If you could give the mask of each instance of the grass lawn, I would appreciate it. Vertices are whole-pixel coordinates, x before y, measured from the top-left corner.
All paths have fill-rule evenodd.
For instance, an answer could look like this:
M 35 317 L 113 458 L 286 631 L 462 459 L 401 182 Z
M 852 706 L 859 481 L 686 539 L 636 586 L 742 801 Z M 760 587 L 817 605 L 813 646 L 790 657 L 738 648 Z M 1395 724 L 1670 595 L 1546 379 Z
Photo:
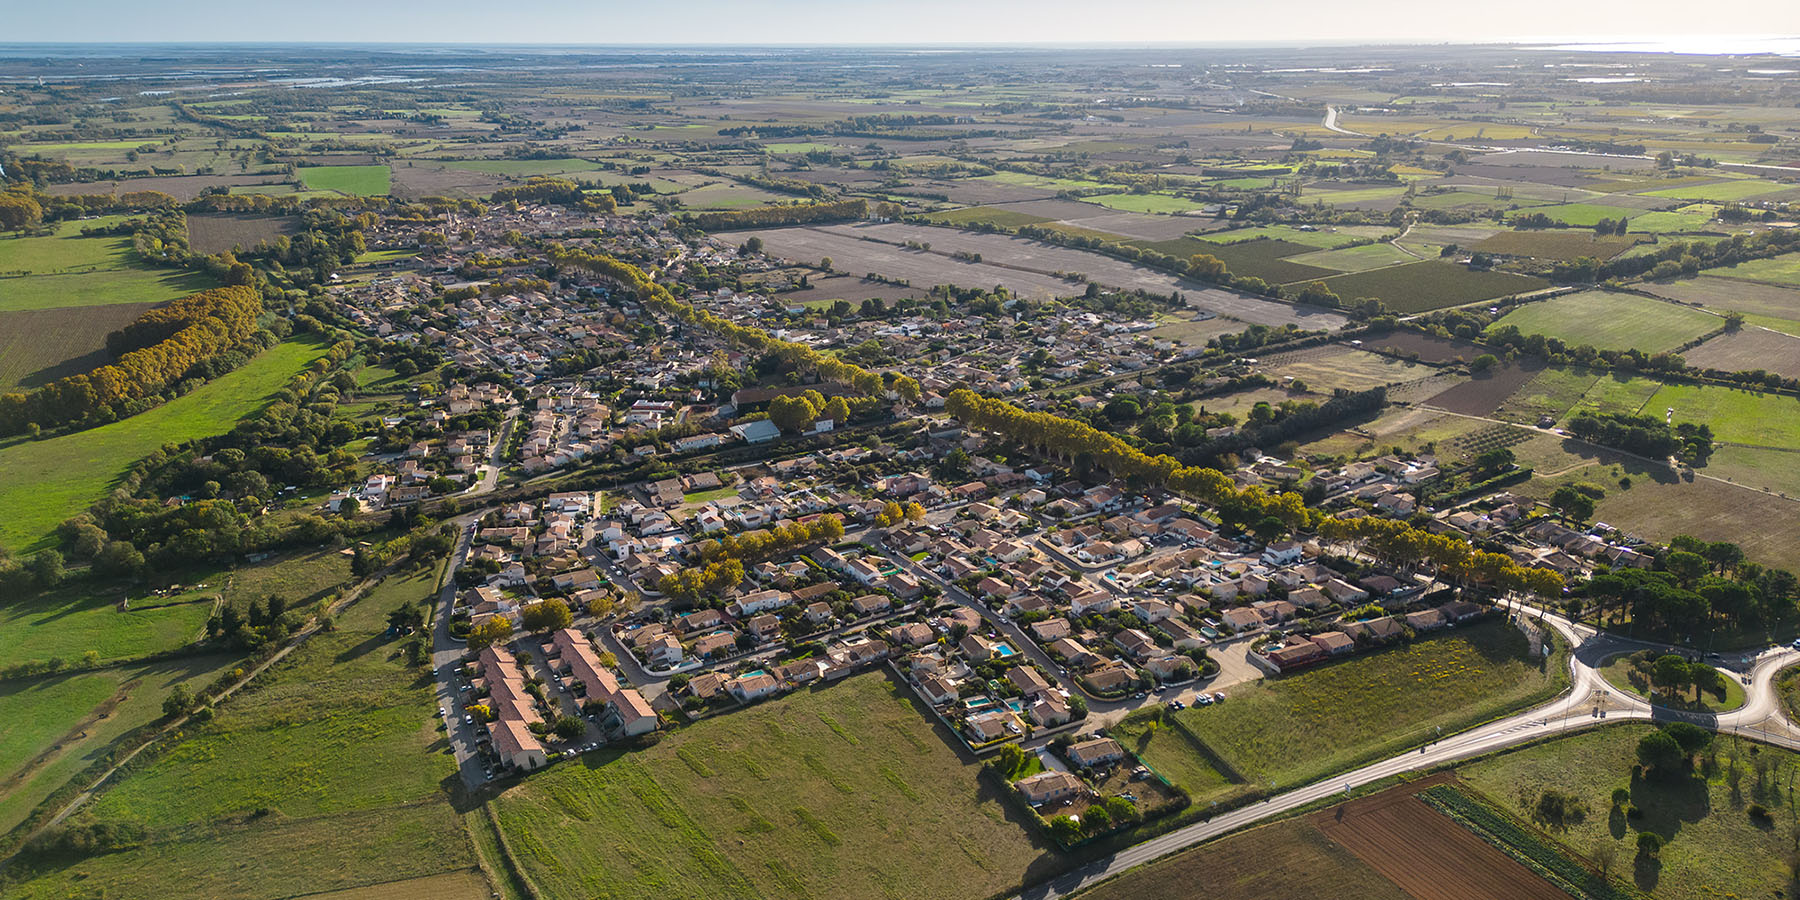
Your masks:
M 1381 652 L 1370 653 L 1287 677 L 1258 682 L 1231 695 L 1224 704 L 1178 711 L 1174 716 L 1232 768 L 1250 780 L 1288 789 L 1421 744 L 1441 726 L 1447 735 L 1556 694 L 1568 681 L 1559 656 L 1541 664 L 1527 660 L 1527 640 L 1515 627 L 1492 620 Z
M 1219 799 L 1234 792 L 1239 786 L 1207 761 L 1204 750 L 1182 731 L 1165 723 L 1157 722 L 1146 716 L 1128 718 L 1109 730 L 1109 734 L 1138 755 L 1140 759 L 1169 781 L 1189 792 L 1191 798 L 1198 803 Z
M 1355 391 L 1364 390 L 1375 386 L 1399 383 L 1432 375 L 1436 370 L 1428 365 L 1394 358 L 1360 350 L 1349 350 L 1324 356 L 1311 357 L 1273 367 L 1273 373 L 1280 377 L 1292 376 L 1306 383 L 1309 391 L 1328 395 L 1334 387 Z
M 976 777 L 976 764 L 957 753 L 905 691 L 884 675 L 867 674 L 705 721 L 667 736 L 650 749 L 637 752 L 601 751 L 528 777 L 494 801 L 503 831 L 527 874 L 547 897 L 769 898 L 902 896 L 922 900 L 984 897 L 1018 885 L 1024 872 L 1047 852 L 1027 831 L 1015 808 Z
M 1651 727 L 1637 724 L 1619 724 L 1521 749 L 1464 766 L 1460 776 L 1494 801 L 1529 820 L 1523 801 L 1535 801 L 1545 787 L 1556 787 L 1584 801 L 1590 814 L 1554 835 L 1578 854 L 1590 856 L 1598 846 L 1615 846 L 1619 871 L 1631 874 L 1639 887 L 1659 897 L 1771 897 L 1790 887 L 1784 863 L 1791 848 L 1791 828 L 1800 821 L 1787 790 L 1776 788 L 1776 780 L 1800 763 L 1795 754 L 1725 737 L 1717 738 L 1701 775 L 1669 780 L 1632 778 L 1636 743 Z M 1667 841 L 1656 863 L 1633 864 L 1637 832 L 1654 832 Z M 1630 820 L 1611 809 L 1610 794 L 1617 787 L 1629 788 L 1642 817 Z M 1773 813 L 1772 825 L 1760 826 L 1746 814 L 1750 803 L 1760 803 Z
M 307 363 L 323 355 L 326 348 L 315 340 L 289 340 L 260 354 L 245 365 L 167 403 L 127 419 L 81 432 L 35 441 L 21 441 L 0 448 L 0 469 L 8 476 L 0 482 L 0 508 L 9 512 L 0 522 L 0 545 L 15 551 L 31 550 L 60 522 L 96 501 L 131 463 L 164 444 L 225 432 L 241 417 L 257 409 Z
M 1494 323 L 1489 329 L 1512 325 L 1524 334 L 1541 334 L 1559 339 L 1569 346 L 1589 345 L 1602 350 L 1640 349 L 1648 353 L 1670 350 L 1723 325 L 1723 319 L 1704 311 L 1629 294 L 1604 291 L 1586 291 L 1519 306 Z
M 1292 900 L 1296 898 L 1352 898 L 1356 900 L 1410 900 L 1409 895 L 1317 829 L 1306 818 L 1292 818 L 1232 834 L 1128 871 L 1123 875 L 1078 895 L 1081 900 L 1190 900 L 1203 896 L 1211 900 Z
M 1715 386 L 1685 385 L 1664 385 L 1644 403 L 1644 414 L 1661 417 L 1672 407 L 1675 422 L 1707 423 L 1711 427 L 1716 440 L 1771 448 L 1800 448 L 1800 398 Z
M 1652 686 L 1646 677 L 1634 667 L 1627 654 L 1621 654 L 1610 659 L 1601 671 L 1608 682 L 1620 689 L 1647 699 L 1658 705 L 1707 712 L 1725 712 L 1742 706 L 1746 700 L 1742 685 L 1735 678 L 1721 677 L 1722 691 L 1700 691 L 1697 700 L 1691 688 L 1672 699 Z
M 702 504 L 712 501 L 736 496 L 741 486 L 733 485 L 729 485 L 718 488 L 684 494 L 684 502 L 691 504 Z
M 1800 286 L 1800 253 L 1790 253 L 1770 258 L 1751 260 L 1733 265 L 1704 270 L 1704 274 L 1790 286 Z
M 60 786 L 98 760 L 121 735 L 160 718 L 162 702 L 178 683 L 195 690 L 211 682 L 221 670 L 237 661 L 234 655 L 208 655 L 46 677 L 0 682 L 0 706 L 9 712 L 0 722 L 0 832 L 11 829 Z
M 1320 201 L 1335 205 L 1377 204 L 1400 198 L 1405 192 L 1405 187 L 1395 186 L 1337 190 L 1303 189 L 1302 195 L 1307 202 Z
M 297 175 L 308 190 L 319 191 L 334 191 L 344 194 L 358 196 L 381 196 L 391 192 L 391 171 L 386 165 L 356 165 L 352 166 L 324 166 L 304 167 L 296 170 Z

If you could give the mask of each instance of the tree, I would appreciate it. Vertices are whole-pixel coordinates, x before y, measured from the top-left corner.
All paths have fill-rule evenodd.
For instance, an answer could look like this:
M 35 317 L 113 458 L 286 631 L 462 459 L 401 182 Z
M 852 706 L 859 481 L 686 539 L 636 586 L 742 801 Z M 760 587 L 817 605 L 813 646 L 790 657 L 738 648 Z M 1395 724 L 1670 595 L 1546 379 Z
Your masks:
M 1636 841 L 1637 852 L 1641 857 L 1654 858 L 1658 856 L 1663 846 L 1663 839 L 1653 832 L 1639 832 Z
M 424 617 L 422 612 L 418 605 L 411 603 L 404 603 L 390 612 L 388 616 L 389 626 L 397 632 L 401 632 L 422 626 Z
M 1008 743 L 1002 747 L 995 757 L 995 764 L 1001 775 L 1010 780 L 1017 773 L 1021 770 L 1026 763 L 1026 752 L 1016 744 Z
M 162 707 L 164 716 L 171 719 L 175 718 L 189 711 L 193 705 L 193 698 L 186 685 L 182 684 L 177 684 L 170 694 L 164 699 Z
M 1499 364 L 1498 358 L 1493 354 L 1484 353 L 1475 357 L 1470 364 L 1471 373 L 1479 374 L 1487 372 Z
M 1703 751 L 1715 740 L 1712 732 L 1697 725 L 1686 722 L 1675 722 L 1664 726 L 1663 730 L 1669 734 L 1681 748 L 1682 752 L 1690 757 Z
M 1650 676 L 1652 683 L 1671 693 L 1678 693 L 1692 682 L 1687 659 L 1675 654 L 1666 654 L 1655 659 L 1652 665 Z
M 64 558 L 58 550 L 46 549 L 33 554 L 27 562 L 33 581 L 40 586 L 50 587 L 61 583 L 65 575 Z
M 1610 870 L 1617 860 L 1617 843 L 1609 838 L 1596 839 L 1589 856 L 1599 869 L 1602 876 L 1607 876 Z
M 522 606 L 520 610 L 521 625 L 528 631 L 539 632 L 554 631 L 569 627 L 572 623 L 573 615 L 567 604 L 559 599 L 548 599 Z
M 1636 756 L 1640 763 L 1660 776 L 1672 777 L 1686 756 L 1677 740 L 1664 730 L 1656 730 L 1640 740 L 1636 748 Z
M 1566 517 L 1577 520 L 1585 520 L 1591 518 L 1594 512 L 1594 499 L 1569 485 L 1564 485 L 1555 489 L 1550 498 L 1550 505 L 1563 513 Z
M 514 628 L 511 621 L 503 616 L 494 616 L 471 628 L 468 638 L 468 646 L 471 651 L 477 652 L 499 642 L 504 642 L 512 636 Z
M 555 720 L 554 730 L 557 736 L 565 740 L 575 740 L 586 734 L 586 724 L 581 718 L 571 715 L 562 715 Z

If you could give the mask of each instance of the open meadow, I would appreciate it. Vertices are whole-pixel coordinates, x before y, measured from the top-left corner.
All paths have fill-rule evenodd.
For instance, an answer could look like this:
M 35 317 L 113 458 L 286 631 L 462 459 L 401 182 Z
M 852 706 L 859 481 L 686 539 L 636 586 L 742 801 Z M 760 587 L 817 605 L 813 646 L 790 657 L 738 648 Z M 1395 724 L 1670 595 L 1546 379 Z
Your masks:
M 1439 727 L 1449 734 L 1555 695 L 1568 681 L 1556 657 L 1546 663 L 1527 660 L 1527 640 L 1515 627 L 1503 622 L 1481 622 L 1452 632 L 1280 678 L 1262 681 L 1234 689 L 1222 705 L 1188 708 L 1174 717 L 1231 769 L 1249 781 L 1273 784 L 1277 790 L 1299 786 L 1367 761 L 1409 749 L 1435 736 Z
M 1016 885 L 1046 854 L 1015 806 L 976 776 L 977 765 L 961 755 L 906 690 L 883 674 L 865 674 L 712 719 L 666 736 L 652 748 L 635 752 L 604 750 L 558 765 L 506 790 L 494 803 L 503 832 L 529 877 L 546 896 L 705 898 L 872 897 L 979 898 Z
M 391 192 L 391 170 L 386 165 L 347 165 L 343 166 L 312 166 L 299 169 L 296 173 L 306 188 L 313 191 L 331 191 L 350 196 L 381 196 Z
M 123 217 L 58 223 L 51 236 L 0 237 L 0 313 L 110 304 L 151 304 L 164 302 L 214 286 L 212 280 L 201 273 L 152 267 L 139 257 L 129 236 L 84 237 L 79 233 L 83 227 L 113 223 Z
M 0 520 L 0 545 L 17 552 L 35 547 L 57 524 L 101 498 L 111 483 L 133 462 L 166 443 L 222 433 L 243 416 L 262 407 L 267 398 L 310 361 L 323 355 L 325 348 L 315 340 L 288 340 L 262 353 L 238 369 L 210 381 L 187 394 L 130 418 L 79 432 L 37 440 L 19 440 L 0 448 L 0 469 L 9 476 L 0 483 L 0 506 L 10 514 Z
M 1568 346 L 1589 345 L 1602 350 L 1638 349 L 1650 353 L 1670 350 L 1724 325 L 1721 317 L 1688 307 L 1619 292 L 1585 291 L 1518 306 L 1494 323 L 1489 330 L 1514 325 L 1522 334 L 1541 334 L 1561 340 Z
M 1507 752 L 1463 766 L 1458 774 L 1495 803 L 1529 820 L 1529 808 L 1545 788 L 1555 787 L 1585 804 L 1587 815 L 1550 834 L 1576 854 L 1590 857 L 1599 847 L 1612 846 L 1620 862 L 1615 871 L 1628 875 L 1638 888 L 1658 897 L 1770 897 L 1790 885 L 1785 861 L 1791 853 L 1791 831 L 1800 820 L 1785 783 L 1800 761 L 1794 753 L 1721 736 L 1704 756 L 1701 771 L 1669 779 L 1633 776 L 1634 748 L 1649 726 L 1623 723 Z M 1655 863 L 1634 863 L 1636 834 L 1647 831 L 1666 841 Z M 1629 820 L 1609 799 L 1615 788 L 1627 788 L 1640 815 Z M 1771 810 L 1770 824 L 1759 824 L 1747 812 L 1753 802 Z

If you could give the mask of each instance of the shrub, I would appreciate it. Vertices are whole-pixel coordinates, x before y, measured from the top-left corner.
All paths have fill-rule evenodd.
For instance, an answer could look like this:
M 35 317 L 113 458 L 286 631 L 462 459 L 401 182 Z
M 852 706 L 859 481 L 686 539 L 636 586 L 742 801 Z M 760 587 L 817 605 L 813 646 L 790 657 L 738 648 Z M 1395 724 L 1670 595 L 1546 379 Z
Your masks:
M 1652 832 L 1639 832 L 1636 841 L 1638 853 L 1642 856 L 1655 857 L 1659 854 L 1664 844 L 1664 839 Z
M 1616 807 L 1626 807 L 1630 805 L 1630 800 L 1631 794 L 1629 788 L 1624 787 L 1614 788 L 1614 790 L 1611 795 L 1612 804 Z

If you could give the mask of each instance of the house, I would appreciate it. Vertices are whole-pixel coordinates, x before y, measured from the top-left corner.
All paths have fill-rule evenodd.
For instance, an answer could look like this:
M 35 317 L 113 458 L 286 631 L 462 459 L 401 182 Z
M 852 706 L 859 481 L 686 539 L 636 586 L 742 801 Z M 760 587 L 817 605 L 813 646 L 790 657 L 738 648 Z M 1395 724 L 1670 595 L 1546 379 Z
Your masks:
M 830 605 L 822 601 L 816 601 L 806 607 L 804 614 L 807 621 L 816 625 L 823 623 L 831 619 L 833 615 Z
M 941 706 L 949 703 L 957 699 L 958 693 L 956 687 L 949 681 L 939 676 L 933 675 L 922 680 L 919 685 L 921 695 L 930 703 L 935 706 Z
M 773 676 L 759 671 L 733 679 L 727 684 L 727 690 L 741 702 L 749 702 L 774 694 L 779 688 L 779 684 Z
M 972 742 L 978 744 L 985 744 L 1004 739 L 1022 730 L 1016 716 L 1009 711 L 991 711 L 972 715 L 965 721 L 965 730 Z
M 969 633 L 962 638 L 957 645 L 966 658 L 975 663 L 986 662 L 997 657 L 1011 655 L 1011 648 L 1006 643 L 989 639 L 979 634 Z
M 1092 689 L 1100 693 L 1111 694 L 1126 690 L 1136 684 L 1137 678 L 1134 672 L 1122 663 L 1114 661 L 1089 673 L 1085 677 Z
M 1031 623 L 1028 627 L 1033 637 L 1041 643 L 1048 643 L 1068 636 L 1071 632 L 1071 628 L 1067 619 L 1060 617 L 1055 617 Z
M 713 633 L 703 636 L 695 641 L 693 648 L 695 655 L 709 658 L 730 655 L 736 648 L 736 635 L 728 630 Z
M 1071 598 L 1071 612 L 1077 616 L 1084 616 L 1093 613 L 1108 613 L 1118 608 L 1118 599 L 1111 592 L 1099 589 L 1091 589 Z
M 1222 622 L 1234 633 L 1240 633 L 1262 627 L 1267 623 L 1259 611 L 1246 607 L 1240 607 L 1226 610 L 1221 615 Z
M 1114 636 L 1113 642 L 1133 658 L 1141 662 L 1158 653 L 1158 646 L 1150 636 L 1138 629 L 1124 629 Z
M 766 641 L 772 637 L 779 634 L 781 627 L 780 619 L 776 615 L 766 613 L 751 618 L 747 624 L 749 632 L 755 635 L 758 639 Z
M 851 608 L 857 616 L 866 616 L 891 609 L 891 598 L 881 594 L 867 594 L 855 598 L 850 601 Z
M 1449 623 L 1440 609 L 1435 608 L 1408 613 L 1404 617 L 1405 625 L 1417 632 L 1432 631 L 1447 627 Z
M 763 443 L 774 439 L 779 436 L 779 428 L 767 419 L 762 419 L 731 426 L 728 430 L 742 440 L 748 443 Z
M 1052 685 L 1035 669 L 1027 665 L 1020 665 L 1008 670 L 1006 677 L 1014 686 L 1018 688 L 1024 697 L 1031 698 L 1039 694 L 1049 692 Z
M 1479 616 L 1484 612 L 1484 608 L 1477 604 L 1467 601 L 1459 600 L 1442 605 L 1439 609 L 1448 621 L 1455 623 L 1460 623 Z
M 547 764 L 547 755 L 536 737 L 521 719 L 503 719 L 494 723 L 491 729 L 494 750 L 505 765 L 529 771 Z
M 1266 564 L 1273 566 L 1287 565 L 1296 562 L 1301 558 L 1303 547 L 1299 542 L 1291 540 L 1283 540 L 1269 543 L 1264 549 L 1261 558 Z
M 1165 634 L 1172 639 L 1174 647 L 1179 650 L 1187 650 L 1203 647 L 1208 643 L 1205 637 L 1198 631 L 1186 623 L 1178 619 L 1170 618 L 1158 624 L 1159 629 Z
M 935 634 L 929 626 L 916 622 L 900 625 L 890 629 L 888 634 L 891 641 L 906 646 L 919 646 L 931 643 L 935 640 Z
M 792 597 L 784 592 L 771 589 L 747 594 L 740 598 L 732 605 L 735 615 L 740 617 L 755 615 L 779 608 L 792 602 Z
M 1072 744 L 1065 750 L 1065 755 L 1072 763 L 1082 768 L 1090 768 L 1118 761 L 1125 757 L 1124 748 L 1119 742 L 1110 738 L 1098 737 Z
M 706 609 L 685 614 L 675 618 L 674 625 L 677 631 L 683 633 L 692 633 L 698 631 L 717 627 L 723 623 L 724 617 L 720 611 L 715 609 Z
M 722 675 L 712 672 L 708 672 L 694 677 L 689 681 L 687 689 L 691 695 L 702 700 L 709 700 L 725 689 L 727 679 Z
M 684 654 L 683 646 L 678 639 L 672 635 L 665 633 L 652 638 L 642 649 L 646 659 L 652 666 L 666 668 L 678 665 L 682 662 Z
M 1080 779 L 1069 773 L 1057 771 L 1048 771 L 1019 780 L 1015 786 L 1029 805 L 1036 807 L 1052 803 L 1056 803 L 1079 796 L 1086 792 L 1086 786 Z
M 1333 656 L 1348 654 L 1354 651 L 1355 645 L 1354 640 L 1349 636 L 1341 632 L 1333 631 L 1314 635 L 1310 638 L 1311 642 L 1317 645 L 1326 653 Z
M 1337 629 L 1355 639 L 1379 643 L 1397 639 L 1403 635 L 1404 628 L 1399 621 L 1392 617 L 1382 617 L 1360 622 L 1342 623 L 1338 625 Z
M 571 676 L 585 687 L 585 697 L 604 701 L 610 700 L 619 689 L 618 679 L 603 666 L 585 636 L 571 628 L 565 628 L 553 633 L 552 644 L 559 652 L 559 656 L 563 664 L 569 667 Z
M 1041 727 L 1055 727 L 1071 720 L 1072 714 L 1067 703 L 1055 692 L 1046 692 L 1037 696 L 1028 709 L 1028 713 L 1033 721 Z
M 1267 661 L 1263 667 L 1278 673 L 1288 672 L 1323 661 L 1328 655 L 1325 649 L 1311 640 L 1304 640 L 1259 654 L 1250 654 L 1253 662 Z
M 658 723 L 657 715 L 646 699 L 636 689 L 626 689 L 619 692 L 607 706 L 601 721 L 602 727 L 618 736 L 624 737 L 640 735 L 656 730 Z
M 804 659 L 774 667 L 774 674 L 781 681 L 791 686 L 796 686 L 816 680 L 820 677 L 823 663 L 815 659 Z
M 1048 647 L 1051 652 L 1061 657 L 1072 667 L 1086 667 L 1097 659 L 1096 655 L 1081 643 L 1073 638 L 1065 637 L 1051 642 Z

